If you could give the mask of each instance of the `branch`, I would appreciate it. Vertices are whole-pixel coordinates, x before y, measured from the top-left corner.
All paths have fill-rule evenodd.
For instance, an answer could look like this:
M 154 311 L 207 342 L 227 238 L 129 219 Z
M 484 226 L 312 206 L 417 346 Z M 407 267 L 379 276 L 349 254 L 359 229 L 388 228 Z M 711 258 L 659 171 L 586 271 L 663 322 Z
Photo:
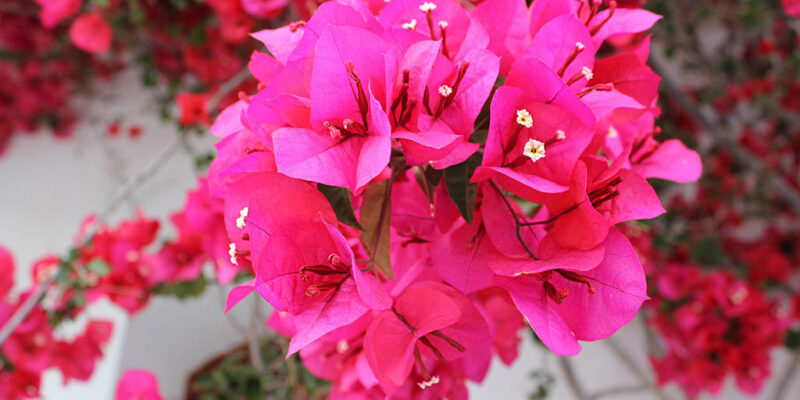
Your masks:
M 576 400 L 589 400 L 589 397 L 587 396 L 585 391 L 578 381 L 569 359 L 565 356 L 561 356 L 556 358 L 557 359 L 564 375 L 567 383 L 572 391 L 573 395 Z
M 116 208 L 120 205 L 143 183 L 161 168 L 181 146 L 183 138 L 179 137 L 167 147 L 139 174 L 130 179 L 127 183 L 116 192 L 97 215 L 96 221 L 92 225 L 84 238 L 76 247 L 82 247 L 90 242 L 100 226 Z M 45 291 L 56 280 L 58 273 L 54 272 L 40 283 L 0 330 L 0 346 L 11 335 L 16 327 L 20 325 L 41 299 Z
M 614 387 L 598 391 L 593 394 L 589 396 L 588 400 L 596 400 L 608 396 L 622 394 L 628 394 L 641 392 L 650 390 L 649 386 L 643 385 L 638 385 L 636 386 L 626 386 Z
M 530 257 L 535 260 L 538 260 L 538 258 L 523 239 L 521 230 L 522 226 L 527 225 L 521 222 L 514 209 L 502 191 L 499 187 L 493 180 L 489 180 L 489 182 L 496 191 L 503 201 L 511 214 L 515 222 L 515 230 L 516 236 L 518 240 Z
M 784 400 L 786 397 L 786 392 L 789 386 L 797 376 L 798 369 L 800 368 L 800 349 L 794 351 L 793 355 L 784 372 L 778 381 L 779 382 L 773 397 L 774 400 Z
M 668 398 L 653 382 L 643 371 L 645 370 L 637 365 L 635 361 L 617 344 L 613 338 L 609 337 L 603 341 L 611 351 L 633 375 L 635 375 L 642 385 L 646 386 L 659 400 L 668 400 Z
M 777 193 L 800 215 L 800 195 L 785 180 L 771 172 L 758 157 L 747 149 L 741 146 L 724 133 L 730 131 L 730 127 L 715 114 L 701 112 L 700 107 L 684 93 L 675 78 L 671 76 L 659 54 L 653 53 L 650 57 L 649 63 L 654 72 L 660 76 L 666 90 L 681 106 L 690 116 L 701 124 L 704 130 L 714 139 L 716 143 L 728 149 L 738 162 L 754 170 L 767 176 L 768 182 Z
M 83 247 L 91 241 L 100 225 L 106 220 L 111 213 L 148 179 L 154 175 L 185 143 L 183 136 L 179 134 L 173 142 L 169 145 L 137 175 L 133 177 L 113 195 L 97 215 L 95 222 L 90 228 L 84 238 L 76 247 Z M 48 287 L 54 283 L 58 274 L 54 272 L 40 283 L 23 303 L 0 329 L 0 346 L 13 333 L 14 329 L 21 324 L 41 299 Z M 218 106 L 223 97 L 235 88 L 250 76 L 249 70 L 245 68 L 227 81 L 221 84 L 216 94 L 208 101 L 209 112 Z

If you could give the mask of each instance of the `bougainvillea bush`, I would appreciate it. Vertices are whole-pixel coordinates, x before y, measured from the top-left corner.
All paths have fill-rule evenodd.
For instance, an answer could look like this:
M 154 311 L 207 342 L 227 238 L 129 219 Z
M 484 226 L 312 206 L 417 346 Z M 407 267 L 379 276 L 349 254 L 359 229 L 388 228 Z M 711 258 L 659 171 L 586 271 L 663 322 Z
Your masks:
M 7 78 L 13 88 L 44 76 L 38 58 L 59 37 L 57 56 L 47 62 L 114 72 L 134 53 L 148 85 L 167 85 L 165 101 L 178 109 L 177 125 L 216 136 L 216 152 L 182 206 L 164 222 L 140 214 L 113 227 L 94 215 L 87 218 L 69 255 L 44 257 L 33 266 L 34 287 L 14 291 L 12 256 L 0 247 L 0 398 L 37 398 L 42 372 L 57 367 L 65 381 L 89 379 L 113 332 L 110 321 L 88 321 L 84 333 L 66 341 L 57 334 L 62 323 L 78 318 L 93 302 L 105 298 L 134 316 L 155 296 L 194 297 L 212 283 L 228 291 L 226 313 L 251 295 L 275 311 L 255 322 L 270 329 L 264 341 L 248 328 L 248 342 L 200 368 L 187 385 L 192 399 L 292 398 L 375 399 L 468 399 L 467 382 L 482 383 L 495 357 L 508 366 L 517 360 L 522 339 L 531 336 L 556 357 L 580 354 L 583 343 L 609 338 L 644 309 L 654 381 L 642 378 L 647 391 L 674 382 L 691 398 L 705 392 L 718 393 L 730 375 L 743 392 L 758 393 L 772 373 L 770 350 L 785 345 L 798 347 L 797 237 L 800 206 L 795 95 L 799 87 L 795 2 L 715 2 L 698 7 L 660 1 L 546 0 L 459 0 L 203 1 L 64 1 L 10 2 L 7 12 L 21 28 L 0 27 L 0 43 L 12 49 L 7 67 L 29 79 Z M 74 117 L 66 101 L 76 86 L 68 79 L 57 102 L 44 106 L 30 90 L 11 90 L 5 109 L 10 126 L 0 136 L 36 127 L 43 115 Z M 162 399 L 157 378 L 147 371 L 130 370 L 120 378 L 115 399 Z M 696 40 L 701 23 L 715 18 L 736 33 L 718 59 L 692 63 L 708 52 Z M 736 83 L 723 86 L 719 77 L 675 81 L 674 70 L 691 73 L 707 68 Z M 22 26 L 31 27 L 44 47 L 23 46 Z M 575 398 L 588 397 L 563 361 Z M 169 224 L 175 233 L 167 238 L 159 227 Z

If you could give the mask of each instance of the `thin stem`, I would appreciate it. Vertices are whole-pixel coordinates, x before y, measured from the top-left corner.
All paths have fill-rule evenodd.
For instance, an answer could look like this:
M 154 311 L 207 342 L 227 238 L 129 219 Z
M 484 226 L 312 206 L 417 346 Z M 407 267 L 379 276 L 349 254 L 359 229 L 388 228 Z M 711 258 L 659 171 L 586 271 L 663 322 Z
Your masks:
M 523 225 L 519 219 L 514 209 L 502 191 L 499 187 L 492 179 L 488 181 L 497 192 L 500 196 L 503 201 L 514 219 L 515 223 L 515 232 L 518 240 L 523 247 L 531 258 L 538 261 L 538 258 L 523 239 L 521 233 L 521 229 Z
M 589 399 L 584 389 L 579 382 L 576 376 L 570 360 L 566 357 L 562 356 L 557 358 L 558 362 L 561 368 L 565 378 L 566 382 L 571 390 L 573 394 L 573 398 L 577 400 L 587 400 Z
M 258 302 L 256 301 L 253 305 L 253 310 L 247 330 L 247 338 L 249 354 L 250 356 L 252 365 L 259 371 L 264 372 L 266 370 L 259 343 L 258 331 L 260 325 L 264 322 L 259 320 Z
M 161 168 L 181 146 L 182 140 L 179 136 L 173 143 L 166 148 L 139 174 L 130 179 L 127 183 L 116 192 L 97 215 L 96 220 L 78 246 L 82 247 L 91 241 L 99 227 L 116 208 L 120 205 L 143 183 Z M 5 325 L 0 328 L 0 346 L 24 320 L 42 298 L 47 288 L 54 283 L 58 275 L 57 269 L 52 274 L 42 281 L 15 312 Z
M 647 386 L 659 400 L 668 400 L 668 398 L 653 382 L 650 377 L 649 377 L 643 372 L 645 369 L 640 367 L 616 342 L 613 338 L 609 337 L 603 341 L 611 351 L 634 376 L 639 380 L 641 384 Z
M 614 387 L 598 391 L 588 397 L 588 400 L 596 400 L 608 396 L 623 394 L 628 394 L 641 392 L 650 390 L 649 386 L 643 385 L 638 385 L 636 386 L 626 386 Z
M 778 383 L 773 399 L 776 400 L 783 400 L 787 398 L 786 393 L 790 384 L 794 381 L 797 376 L 798 369 L 800 369 L 800 350 L 795 350 L 792 357 L 784 371 L 783 375 L 779 378 Z

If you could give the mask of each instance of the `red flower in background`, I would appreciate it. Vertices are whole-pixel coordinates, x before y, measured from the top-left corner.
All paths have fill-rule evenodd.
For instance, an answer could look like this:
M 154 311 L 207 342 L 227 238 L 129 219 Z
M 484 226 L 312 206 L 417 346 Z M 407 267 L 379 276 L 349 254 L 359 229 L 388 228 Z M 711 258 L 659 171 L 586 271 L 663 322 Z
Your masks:
M 102 17 L 99 13 L 93 12 L 82 15 L 74 21 L 69 30 L 69 37 L 75 46 L 87 52 L 97 54 L 104 53 L 110 49 L 112 38 L 112 31 L 111 27 Z

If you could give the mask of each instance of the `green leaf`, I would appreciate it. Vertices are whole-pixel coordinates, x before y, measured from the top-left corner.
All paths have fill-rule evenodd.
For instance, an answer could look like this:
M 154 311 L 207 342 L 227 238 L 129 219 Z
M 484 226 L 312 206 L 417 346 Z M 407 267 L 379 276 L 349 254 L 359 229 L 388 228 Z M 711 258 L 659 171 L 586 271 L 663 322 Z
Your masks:
M 473 217 L 477 193 L 477 184 L 474 184 L 469 181 L 475 170 L 481 163 L 482 157 L 480 153 L 476 153 L 460 164 L 454 165 L 445 169 L 444 176 L 449 195 L 454 202 L 467 223 L 471 224 Z
M 378 271 L 388 278 L 393 280 L 390 257 L 390 234 L 391 194 L 390 179 L 368 185 L 363 194 L 363 201 L 360 212 L 361 218 L 361 225 L 365 228 L 360 237 L 363 245 Z
M 324 185 L 320 183 L 317 186 L 318 190 L 324 195 L 332 207 L 338 220 L 343 223 L 350 226 L 363 231 L 364 230 L 358 221 L 354 213 L 349 189 L 342 187 Z
M 88 270 L 100 276 L 104 276 L 108 274 L 111 269 L 109 265 L 103 261 L 99 259 L 93 259 L 86 267 Z
M 786 332 L 785 346 L 791 350 L 795 350 L 800 349 L 800 330 L 795 329 L 791 329 Z
M 160 295 L 168 296 L 172 296 L 182 300 L 194 297 L 199 297 L 204 291 L 207 285 L 207 281 L 202 274 L 198 278 L 192 281 L 179 282 L 167 284 L 160 284 L 154 288 L 154 292 Z

